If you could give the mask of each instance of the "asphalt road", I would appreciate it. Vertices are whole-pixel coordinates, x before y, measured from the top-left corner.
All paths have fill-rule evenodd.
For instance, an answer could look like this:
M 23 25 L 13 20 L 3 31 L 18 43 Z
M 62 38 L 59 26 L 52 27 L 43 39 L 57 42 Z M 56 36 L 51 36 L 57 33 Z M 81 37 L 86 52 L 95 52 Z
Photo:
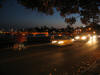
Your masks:
M 49 44 L 34 45 L 29 47 L 26 47 L 23 51 L 19 51 L 21 52 L 11 49 L 5 49 L 0 51 L 0 75 L 92 75 L 99 74 L 100 71 L 94 71 L 94 69 L 97 69 L 97 66 L 95 65 L 99 64 L 96 62 L 99 62 L 99 54 L 100 50 L 99 43 L 100 45 L 99 41 L 96 43 L 89 44 L 86 42 L 73 42 L 72 44 L 61 47 L 53 46 Z

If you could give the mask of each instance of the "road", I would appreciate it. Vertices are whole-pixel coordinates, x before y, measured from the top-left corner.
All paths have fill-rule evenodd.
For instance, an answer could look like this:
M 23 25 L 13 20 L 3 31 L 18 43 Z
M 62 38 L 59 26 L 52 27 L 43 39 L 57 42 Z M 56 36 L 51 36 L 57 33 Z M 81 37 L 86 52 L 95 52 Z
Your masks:
M 19 52 L 15 50 L 11 49 L 1 50 L 0 53 L 0 75 L 93 75 L 91 74 L 95 75 L 95 72 L 99 74 L 100 71 L 94 71 L 94 69 L 97 69 L 97 66 L 95 65 L 99 64 L 96 62 L 99 62 L 99 52 L 100 54 L 99 48 L 100 50 L 99 43 L 100 45 L 99 40 L 97 43 L 89 44 L 86 42 L 73 42 L 72 44 L 61 47 L 53 46 L 49 44 L 34 45 L 29 47 L 26 47 L 24 51 L 21 51 Z M 92 74 L 89 73 L 91 72 Z

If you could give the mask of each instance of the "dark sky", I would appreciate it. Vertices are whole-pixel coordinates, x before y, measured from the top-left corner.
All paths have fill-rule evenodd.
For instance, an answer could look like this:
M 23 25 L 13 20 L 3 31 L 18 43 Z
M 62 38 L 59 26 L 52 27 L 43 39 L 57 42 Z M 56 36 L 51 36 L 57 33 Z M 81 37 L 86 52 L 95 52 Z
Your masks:
M 23 6 L 19 4 L 18 5 L 16 0 L 5 0 L 7 1 L 3 3 L 3 8 L 0 8 L 0 26 L 6 26 L 10 25 L 16 27 L 33 27 L 46 25 L 50 27 L 53 26 L 59 28 L 66 27 L 66 23 L 64 22 L 64 18 L 59 15 L 59 12 L 56 11 L 56 9 L 54 15 L 50 16 L 44 15 L 46 14 L 39 13 L 35 11 L 30 10 L 32 9 L 27 9 Z M 75 25 L 75 26 L 77 25 L 81 25 L 80 21 L 79 23 L 78 21 Z

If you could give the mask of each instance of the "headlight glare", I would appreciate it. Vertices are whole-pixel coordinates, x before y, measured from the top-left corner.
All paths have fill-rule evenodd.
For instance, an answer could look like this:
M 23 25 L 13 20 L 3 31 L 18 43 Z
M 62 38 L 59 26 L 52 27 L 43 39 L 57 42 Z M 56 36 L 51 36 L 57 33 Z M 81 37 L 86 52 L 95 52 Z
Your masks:
M 63 41 L 58 41 L 58 44 L 63 44 L 65 42 Z
M 57 41 L 52 41 L 52 43 L 57 43 Z
M 72 39 L 72 41 L 75 41 L 75 39 Z
M 96 35 L 94 35 L 93 38 L 94 40 L 96 37 Z
M 85 40 L 87 39 L 86 36 L 81 36 L 83 37 L 80 39 Z
M 78 39 L 81 37 L 77 36 L 74 38 L 78 40 Z

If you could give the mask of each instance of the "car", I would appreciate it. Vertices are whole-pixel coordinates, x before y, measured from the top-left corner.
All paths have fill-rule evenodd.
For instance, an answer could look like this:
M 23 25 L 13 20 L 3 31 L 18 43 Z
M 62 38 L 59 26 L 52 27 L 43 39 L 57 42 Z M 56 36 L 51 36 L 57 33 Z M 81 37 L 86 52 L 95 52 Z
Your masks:
M 74 37 L 75 42 L 76 41 L 83 42 L 88 42 L 88 41 L 97 39 L 97 35 L 95 34 L 80 34 L 82 35 L 78 35 Z
M 61 46 L 63 46 L 71 44 L 71 43 L 75 40 L 70 37 L 66 36 L 56 36 L 51 42 L 52 45 Z
M 78 35 L 74 37 L 75 41 L 88 41 L 90 37 L 90 35 L 88 34 L 80 34 L 82 35 Z

